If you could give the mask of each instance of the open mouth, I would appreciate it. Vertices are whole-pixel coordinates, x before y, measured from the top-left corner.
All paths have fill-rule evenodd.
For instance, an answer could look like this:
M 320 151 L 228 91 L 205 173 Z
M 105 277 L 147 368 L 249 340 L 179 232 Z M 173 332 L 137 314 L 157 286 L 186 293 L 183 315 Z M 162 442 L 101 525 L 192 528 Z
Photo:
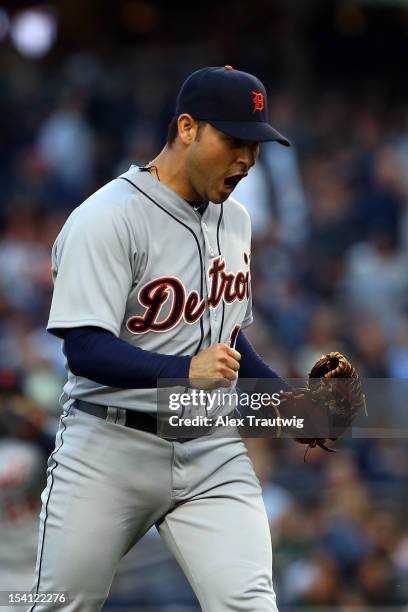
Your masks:
M 230 189 L 234 189 L 242 178 L 244 178 L 247 174 L 245 173 L 243 174 L 238 174 L 232 175 L 226 178 L 224 181 L 225 186 L 229 187 Z

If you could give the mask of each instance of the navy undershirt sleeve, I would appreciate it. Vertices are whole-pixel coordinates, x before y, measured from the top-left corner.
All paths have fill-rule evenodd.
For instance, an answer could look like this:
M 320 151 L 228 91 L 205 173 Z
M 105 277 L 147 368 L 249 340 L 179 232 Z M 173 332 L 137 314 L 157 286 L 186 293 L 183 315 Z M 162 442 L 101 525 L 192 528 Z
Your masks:
M 81 376 L 107 386 L 126 389 L 135 388 L 156 388 L 158 378 L 179 379 L 188 379 L 191 357 L 167 355 L 147 351 L 132 345 L 118 338 L 108 331 L 97 327 L 86 326 L 68 329 L 64 334 L 65 351 L 70 370 L 74 375 Z
M 134 346 L 116 337 L 109 331 L 96 327 L 86 326 L 66 330 L 64 336 L 65 350 L 70 370 L 73 374 L 84 377 L 104 385 L 120 388 L 156 388 L 158 378 L 179 379 L 188 379 L 191 356 L 181 356 L 165 355 L 144 350 Z M 290 386 L 273 371 L 263 360 L 241 330 L 237 337 L 236 348 L 241 354 L 239 377 L 244 378 L 275 379 L 281 389 L 289 390 Z
M 239 378 L 258 379 L 274 379 L 274 380 L 279 388 L 285 390 L 291 390 L 291 386 L 276 373 L 271 369 L 257 352 L 241 330 L 237 337 L 235 348 L 241 355 L 239 375 Z

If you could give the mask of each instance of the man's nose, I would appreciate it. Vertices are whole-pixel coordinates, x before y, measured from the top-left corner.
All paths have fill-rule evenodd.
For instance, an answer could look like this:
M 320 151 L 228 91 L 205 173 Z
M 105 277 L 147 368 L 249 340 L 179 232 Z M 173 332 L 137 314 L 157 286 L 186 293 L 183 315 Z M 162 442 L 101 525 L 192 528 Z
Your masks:
M 245 171 L 248 171 L 255 163 L 257 156 L 257 148 L 248 145 L 242 148 L 240 152 L 239 159 L 238 158 L 239 163 L 245 166 Z

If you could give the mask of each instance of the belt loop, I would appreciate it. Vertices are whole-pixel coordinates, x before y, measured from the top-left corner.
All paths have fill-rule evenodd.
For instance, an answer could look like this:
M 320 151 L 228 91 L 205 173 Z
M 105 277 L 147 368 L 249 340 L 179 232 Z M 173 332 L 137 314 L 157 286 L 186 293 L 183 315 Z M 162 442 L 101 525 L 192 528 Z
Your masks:
M 63 414 L 63 415 L 67 415 L 69 413 L 72 406 L 76 401 L 75 398 L 70 398 L 67 396 L 66 395 L 63 399 L 61 395 L 61 397 L 63 400 L 62 406 Z
M 117 411 L 118 415 L 117 418 L 116 423 L 125 426 L 126 424 L 126 409 L 120 408 L 118 408 Z
M 109 406 L 107 409 L 107 413 L 106 420 L 108 422 L 114 423 L 115 424 L 126 425 L 126 409 L 113 407 Z
M 114 407 L 109 406 L 107 409 L 106 423 L 107 422 L 116 423 L 118 416 L 118 409 Z

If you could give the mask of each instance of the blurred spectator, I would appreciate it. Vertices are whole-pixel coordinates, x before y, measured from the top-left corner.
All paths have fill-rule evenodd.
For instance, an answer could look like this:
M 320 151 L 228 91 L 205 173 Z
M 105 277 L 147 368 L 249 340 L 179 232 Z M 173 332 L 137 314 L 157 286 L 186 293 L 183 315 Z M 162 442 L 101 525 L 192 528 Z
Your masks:
M 272 185 L 270 184 L 267 170 L 265 165 L 262 153 L 260 158 L 256 165 L 252 168 L 248 176 L 241 180 L 234 192 L 234 196 L 239 202 L 244 203 L 251 219 L 251 226 L 253 239 L 267 238 L 270 231 L 273 231 L 275 213 L 273 207 L 273 196 Z
M 372 230 L 370 241 L 357 244 L 350 249 L 346 262 L 344 281 L 345 298 L 352 310 L 366 316 L 375 317 L 383 327 L 390 333 L 396 329 L 402 322 L 402 316 L 407 307 L 407 295 L 408 283 L 406 271 L 408 261 L 406 255 L 398 249 L 395 236 L 382 221 L 381 225 Z
M 45 457 L 34 442 L 25 442 L 15 438 L 0 438 L 0 582 L 2 590 L 20 591 L 31 590 L 33 579 L 37 548 L 38 530 L 38 519 L 40 508 L 40 494 L 44 485 L 45 467 Z
M 381 325 L 379 321 L 367 316 L 365 318 L 363 313 L 358 312 L 358 316 L 351 322 L 349 328 L 344 330 L 360 368 L 362 375 L 366 377 L 377 378 L 386 378 L 388 374 L 386 361 L 387 341 L 385 330 Z
M 333 347 L 340 352 L 344 352 L 342 344 L 337 335 L 337 326 L 338 324 L 335 311 L 326 304 L 321 303 L 315 307 L 308 325 L 308 334 L 305 342 L 300 345 L 296 353 L 295 362 L 297 372 L 299 376 L 310 369 L 310 365 L 316 362 L 321 356 L 333 350 Z
M 290 491 L 279 485 L 274 482 L 274 475 L 278 468 L 275 457 L 272 450 L 270 439 L 258 438 L 246 440 L 246 445 L 249 451 L 254 467 L 262 488 L 263 497 L 270 526 L 273 534 L 275 527 L 283 516 L 289 511 L 294 501 Z
M 51 448 L 52 440 L 43 430 L 45 425 L 46 417 L 42 410 L 21 393 L 21 379 L 17 373 L 12 370 L 1 370 L 0 375 L 0 551 L 0 582 L 2 590 L 19 591 L 31 590 L 33 579 L 37 548 L 39 511 L 41 506 L 40 494 L 45 484 L 46 457 Z
M 46 163 L 61 183 L 61 190 L 64 194 L 64 201 L 71 197 L 71 209 L 80 203 L 92 183 L 93 156 L 92 145 L 92 136 L 90 128 L 85 118 L 83 106 L 84 100 L 79 90 L 64 92 L 57 106 L 41 127 L 38 134 L 38 149 Z
M 341 591 L 337 565 L 334 560 L 323 555 L 316 555 L 310 561 L 311 571 L 309 583 L 301 594 L 296 603 L 301 606 L 309 606 L 313 607 L 326 606 L 335 606 L 339 604 L 341 600 Z
M 361 563 L 358 569 L 358 580 L 365 602 L 371 606 L 378 606 L 385 605 L 390 606 L 405 603 L 399 599 L 399 594 L 396 588 L 396 581 L 393 566 L 389 559 L 379 554 L 374 554 L 365 558 Z

